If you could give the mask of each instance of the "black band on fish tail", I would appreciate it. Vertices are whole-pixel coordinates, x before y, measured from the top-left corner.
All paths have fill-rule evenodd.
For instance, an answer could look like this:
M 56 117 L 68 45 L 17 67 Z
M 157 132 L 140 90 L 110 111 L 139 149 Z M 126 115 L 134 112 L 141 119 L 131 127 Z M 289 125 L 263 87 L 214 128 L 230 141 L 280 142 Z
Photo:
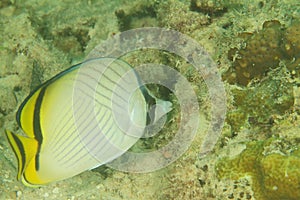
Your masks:
M 22 159 L 20 160 L 17 161 L 20 162 L 18 166 L 22 169 L 19 169 L 19 171 L 23 172 L 25 167 L 25 157 L 26 157 L 24 148 L 22 143 L 19 139 L 18 137 L 13 134 L 11 134 L 17 146 L 18 146 L 19 152 L 21 154 L 21 158 L 18 158 L 18 155 L 15 148 L 13 148 L 15 154 L 18 159 Z M 8 140 L 11 146 L 13 146 L 13 145 L 10 140 Z
M 35 167 L 38 172 L 39 169 L 39 155 L 41 147 L 43 141 L 43 137 L 41 128 L 40 113 L 42 103 L 44 95 L 45 95 L 46 87 L 44 87 L 41 89 L 35 104 L 34 113 L 33 125 L 35 138 L 37 140 L 38 144 L 37 151 L 35 159 Z

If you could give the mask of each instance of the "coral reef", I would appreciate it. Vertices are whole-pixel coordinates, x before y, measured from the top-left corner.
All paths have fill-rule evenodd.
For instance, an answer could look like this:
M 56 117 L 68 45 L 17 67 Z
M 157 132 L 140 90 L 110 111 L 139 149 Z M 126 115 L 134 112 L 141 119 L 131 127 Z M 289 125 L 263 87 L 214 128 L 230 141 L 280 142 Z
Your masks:
M 247 143 L 247 147 L 241 154 L 234 158 L 224 158 L 219 161 L 216 166 L 216 170 L 218 177 L 222 179 L 227 178 L 237 180 L 241 178 L 249 176 L 252 181 L 252 185 L 254 192 L 255 199 L 296 200 L 300 198 L 300 154 L 299 145 L 294 145 L 284 140 L 273 138 L 264 141 L 255 141 Z
M 124 173 L 111 169 L 99 169 L 86 172 L 70 179 L 36 189 L 26 188 L 15 180 L 16 160 L 3 134 L 0 134 L 0 192 L 0 199 L 197 199 L 201 200 L 246 199 L 274 199 L 287 200 L 300 199 L 299 194 L 299 136 L 300 92 L 299 88 L 300 66 L 300 17 L 298 0 L 271 1 L 251 0 L 172 0 L 96 1 L 92 0 L 66 1 L 32 0 L 25 1 L 3 0 L 0 4 L 0 93 L 0 129 L 2 133 L 4 129 L 19 130 L 15 122 L 15 111 L 20 103 L 33 88 L 69 66 L 79 62 L 99 43 L 119 32 L 134 28 L 149 26 L 159 26 L 177 30 L 192 37 L 203 46 L 216 62 L 224 80 L 228 98 L 228 110 L 226 123 L 221 138 L 213 153 L 204 158 L 199 159 L 198 154 L 206 124 L 198 130 L 192 145 L 183 156 L 165 169 L 145 174 Z M 145 50 L 131 53 L 125 60 L 136 66 L 143 63 L 162 63 L 173 67 L 186 77 L 193 87 L 198 98 L 201 112 L 209 118 L 209 96 L 203 80 L 190 64 L 174 55 L 152 50 Z M 174 126 L 167 126 L 164 133 L 146 141 L 140 140 L 135 147 L 146 151 L 159 148 L 172 139 L 180 119 L 172 115 L 167 121 Z M 161 88 L 154 88 L 157 93 L 170 95 Z M 180 110 L 176 107 L 172 112 L 176 113 Z

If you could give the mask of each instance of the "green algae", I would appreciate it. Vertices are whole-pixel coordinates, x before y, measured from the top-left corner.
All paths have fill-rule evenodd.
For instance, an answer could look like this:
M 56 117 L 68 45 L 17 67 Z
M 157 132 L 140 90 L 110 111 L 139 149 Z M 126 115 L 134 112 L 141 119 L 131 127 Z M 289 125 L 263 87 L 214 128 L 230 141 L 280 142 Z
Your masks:
M 229 123 L 234 133 L 238 132 L 241 128 L 246 127 L 256 127 L 258 132 L 272 126 L 274 122 L 274 118 L 278 116 L 283 116 L 287 112 L 293 108 L 294 102 L 294 97 L 293 90 L 294 84 L 289 80 L 285 69 L 284 68 L 274 71 L 266 78 L 264 80 L 252 87 L 244 88 L 233 88 L 231 91 L 234 98 L 234 103 L 235 109 L 228 111 L 227 116 L 227 123 Z

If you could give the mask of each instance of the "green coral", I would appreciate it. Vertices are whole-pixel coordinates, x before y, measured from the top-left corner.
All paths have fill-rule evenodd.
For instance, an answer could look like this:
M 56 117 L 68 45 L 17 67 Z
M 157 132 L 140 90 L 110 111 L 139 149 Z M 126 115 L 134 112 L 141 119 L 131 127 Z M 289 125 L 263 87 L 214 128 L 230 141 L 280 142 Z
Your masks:
M 265 141 L 257 141 L 249 142 L 246 149 L 236 157 L 232 158 L 223 158 L 218 161 L 216 168 L 217 175 L 219 179 L 228 178 L 235 180 L 249 176 L 252 178 L 252 186 L 255 194 L 255 198 L 265 200 L 269 199 L 276 200 L 295 200 L 300 199 L 300 152 L 299 145 L 293 145 L 289 142 L 279 139 L 272 138 Z

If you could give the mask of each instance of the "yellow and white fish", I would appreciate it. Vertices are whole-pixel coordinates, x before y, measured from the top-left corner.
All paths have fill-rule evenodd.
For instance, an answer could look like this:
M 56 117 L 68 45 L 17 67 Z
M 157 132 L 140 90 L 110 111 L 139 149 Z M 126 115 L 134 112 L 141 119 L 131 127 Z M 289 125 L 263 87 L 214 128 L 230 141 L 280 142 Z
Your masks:
M 142 136 L 144 129 L 149 121 L 149 116 L 156 113 L 149 114 L 149 102 L 155 102 L 166 108 L 166 113 L 170 111 L 171 103 L 154 98 L 143 85 L 141 87 L 141 81 L 137 73 L 132 69 L 130 65 L 121 60 L 110 58 L 98 58 L 89 60 L 71 67 L 55 76 L 40 86 L 27 97 L 21 105 L 17 113 L 17 121 L 24 133 L 23 135 L 13 133 L 7 130 L 6 134 L 9 142 L 13 149 L 18 161 L 18 173 L 17 178 L 22 180 L 25 185 L 30 186 L 43 185 L 51 182 L 65 179 L 114 160 L 125 152 Z

